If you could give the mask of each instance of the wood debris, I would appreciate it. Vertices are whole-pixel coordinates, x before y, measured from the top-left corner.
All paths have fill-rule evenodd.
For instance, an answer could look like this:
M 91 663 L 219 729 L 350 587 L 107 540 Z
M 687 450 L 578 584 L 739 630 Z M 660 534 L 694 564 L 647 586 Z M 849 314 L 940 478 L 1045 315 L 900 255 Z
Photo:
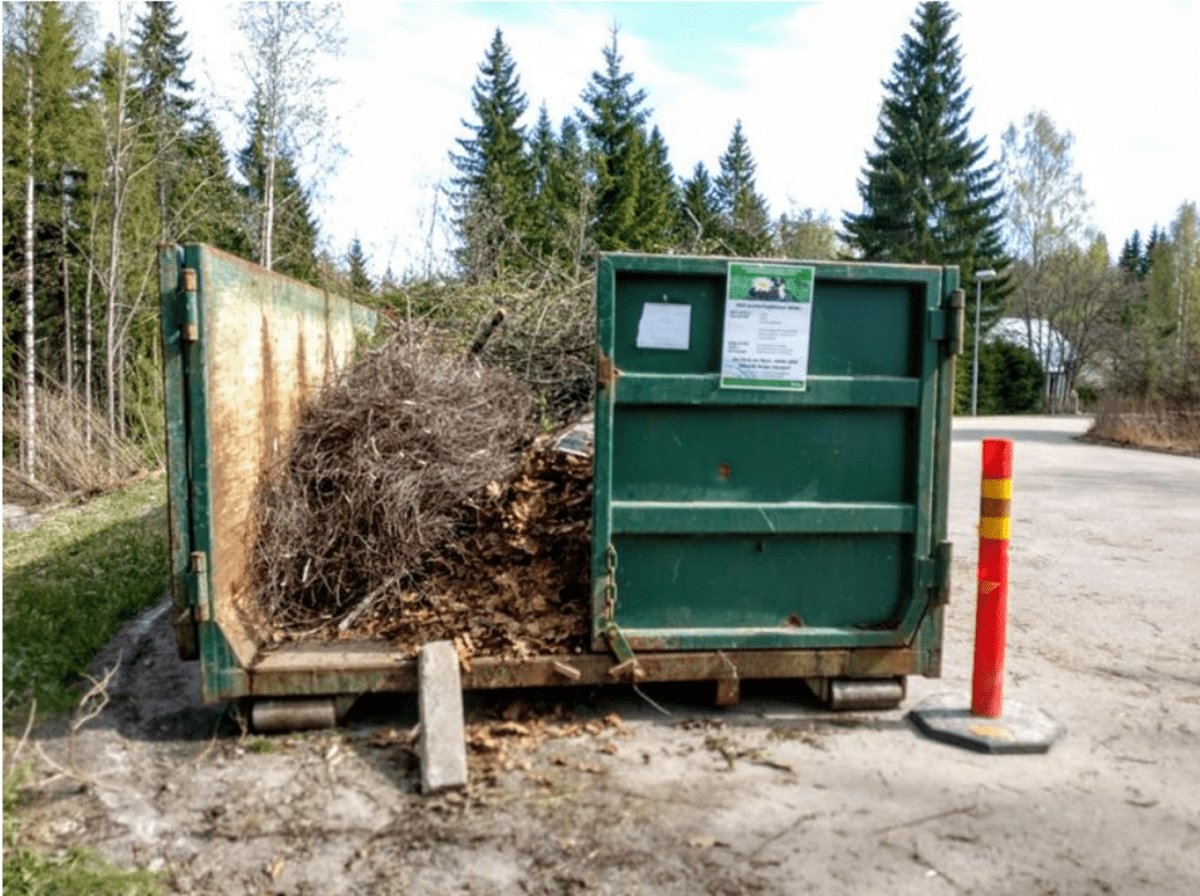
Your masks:
M 589 649 L 592 459 L 556 449 L 554 436 L 528 439 L 529 396 L 513 378 L 475 363 L 422 355 L 400 345 L 388 344 L 374 351 L 304 417 L 284 469 L 269 477 L 260 497 L 257 604 L 245 612 L 265 646 L 300 640 L 384 639 L 414 656 L 422 642 L 452 640 L 465 672 L 477 655 L 516 658 L 577 653 Z

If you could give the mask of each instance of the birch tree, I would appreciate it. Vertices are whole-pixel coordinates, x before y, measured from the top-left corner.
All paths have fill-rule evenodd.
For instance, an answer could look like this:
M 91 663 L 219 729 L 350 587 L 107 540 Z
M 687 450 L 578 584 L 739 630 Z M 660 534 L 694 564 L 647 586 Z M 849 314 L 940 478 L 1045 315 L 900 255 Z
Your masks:
M 59 191 L 72 167 L 72 146 L 76 136 L 80 89 L 87 78 L 79 62 L 77 27 L 72 8 L 58 3 L 4 5 L 4 138 L 6 207 L 14 180 L 20 184 L 20 211 L 21 252 L 18 278 L 20 284 L 22 328 L 21 386 L 22 428 L 20 463 L 23 474 L 34 479 L 38 457 L 37 382 L 38 371 L 37 350 L 38 294 L 63 288 L 55 302 L 69 301 L 69 285 L 59 279 L 65 254 L 63 232 L 54 241 L 53 256 L 62 256 L 44 269 L 48 276 L 41 277 L 37 263 L 38 256 L 37 233 L 43 225 L 65 226 L 64 199 Z M 57 197 L 53 207 L 40 208 L 44 194 Z M 69 358 L 70 330 L 65 333 Z M 63 315 L 70 318 L 68 306 Z
M 336 82 L 328 72 L 328 64 L 340 56 L 343 45 L 340 5 L 303 2 L 277 3 L 258 2 L 242 4 L 238 26 L 248 45 L 241 61 L 252 91 L 244 122 L 252 141 L 257 139 L 264 169 L 261 194 L 256 199 L 258 261 L 269 270 L 275 267 L 275 224 L 279 206 L 295 199 L 278 193 L 280 181 L 276 171 L 281 159 L 322 163 L 331 123 L 326 100 L 328 90 Z

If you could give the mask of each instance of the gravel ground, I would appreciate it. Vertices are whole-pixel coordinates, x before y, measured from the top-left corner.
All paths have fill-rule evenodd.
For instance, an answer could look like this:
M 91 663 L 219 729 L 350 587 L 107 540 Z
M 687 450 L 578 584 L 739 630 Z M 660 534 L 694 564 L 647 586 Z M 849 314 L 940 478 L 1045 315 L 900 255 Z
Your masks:
M 176 659 L 165 602 L 129 624 L 102 656 L 98 666 L 119 665 L 109 707 L 71 742 L 62 730 L 44 730 L 21 747 L 39 768 L 25 811 L 25 835 L 49 849 L 89 842 L 120 863 L 160 869 L 169 892 L 205 894 L 574 893 L 626 894 L 763 893 L 1192 894 L 1200 891 L 1200 549 L 1200 459 L 1079 443 L 1084 418 L 982 418 L 954 423 L 950 524 L 956 551 L 942 680 L 910 679 L 907 703 L 897 711 L 837 715 L 818 708 L 793 684 L 744 685 L 741 705 L 721 712 L 704 704 L 709 690 L 670 688 L 649 691 L 672 715 L 664 716 L 626 689 L 485 695 L 467 701 L 477 740 L 468 792 L 422 798 L 406 736 L 416 717 L 412 698 L 394 697 L 361 704 L 340 730 L 264 738 L 244 733 L 230 707 L 200 705 L 197 669 Z M 1049 713 L 1067 726 L 1067 734 L 1044 756 L 987 756 L 928 740 L 916 733 L 904 714 L 925 698 L 945 695 L 969 703 L 980 438 L 1010 436 L 1015 445 L 1007 698 Z

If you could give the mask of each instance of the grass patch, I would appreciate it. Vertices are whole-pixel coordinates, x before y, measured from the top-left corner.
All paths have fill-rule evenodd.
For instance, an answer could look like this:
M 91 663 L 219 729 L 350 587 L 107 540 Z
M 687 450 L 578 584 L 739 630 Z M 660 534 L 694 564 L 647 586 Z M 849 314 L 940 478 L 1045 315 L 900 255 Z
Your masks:
M 1109 399 L 1101 402 L 1088 435 L 1102 440 L 1127 445 L 1200 456 L 1200 407 L 1149 401 L 1134 402 Z
M 24 719 L 24 710 L 32 697 L 38 700 L 39 711 L 61 712 L 71 709 L 80 697 L 73 689 L 100 650 L 129 618 L 156 602 L 168 588 L 166 481 L 161 473 L 133 485 L 83 504 L 57 508 L 29 532 L 5 532 L 3 559 L 3 676 L 5 717 Z
M 164 891 L 160 876 L 145 869 L 124 869 L 106 860 L 90 847 L 75 846 L 60 854 L 46 854 L 20 844 L 19 823 L 16 815 L 19 799 L 19 790 L 28 773 L 28 768 L 18 768 L 3 775 L 3 880 L 5 896 L 75 896 L 82 893 L 91 896 L 160 896 Z

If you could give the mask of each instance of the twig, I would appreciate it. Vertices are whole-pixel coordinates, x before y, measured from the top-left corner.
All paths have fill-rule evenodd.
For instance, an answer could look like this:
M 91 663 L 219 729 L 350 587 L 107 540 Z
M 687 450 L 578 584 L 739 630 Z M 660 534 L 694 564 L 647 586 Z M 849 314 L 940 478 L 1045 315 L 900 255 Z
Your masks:
M 376 600 L 400 580 L 401 576 L 393 576 L 373 590 L 345 615 L 339 623 L 337 627 L 339 631 L 345 631 L 373 606 Z
M 642 691 L 637 684 L 631 684 L 633 689 L 643 700 L 660 713 L 665 716 L 672 717 L 672 713 L 659 704 Z
M 68 769 L 49 757 L 45 752 L 40 744 L 35 742 L 33 748 L 45 763 L 57 771 L 59 776 L 78 781 L 84 784 L 104 788 L 109 790 L 118 791 L 122 789 L 113 785 L 104 783 L 94 776 L 84 774 L 73 768 Z M 42 783 L 43 787 L 48 781 Z
M 69 727 L 68 744 L 68 754 L 70 767 L 75 769 L 75 752 L 76 736 L 83 726 L 100 714 L 107 705 L 110 699 L 107 689 L 120 666 L 123 655 L 122 649 L 113 665 L 107 669 L 99 680 L 86 676 L 93 686 L 86 692 L 79 702 L 75 715 Z
M 22 735 L 10 757 L 9 758 L 10 768 L 15 767 L 16 759 L 20 754 L 26 742 L 31 729 L 36 714 L 37 702 L 36 697 L 31 698 L 31 705 L 28 719 Z
M 907 821 L 879 828 L 872 831 L 875 835 L 903 828 L 915 826 L 955 815 L 969 813 L 978 808 L 976 803 L 969 806 L 957 808 Z

